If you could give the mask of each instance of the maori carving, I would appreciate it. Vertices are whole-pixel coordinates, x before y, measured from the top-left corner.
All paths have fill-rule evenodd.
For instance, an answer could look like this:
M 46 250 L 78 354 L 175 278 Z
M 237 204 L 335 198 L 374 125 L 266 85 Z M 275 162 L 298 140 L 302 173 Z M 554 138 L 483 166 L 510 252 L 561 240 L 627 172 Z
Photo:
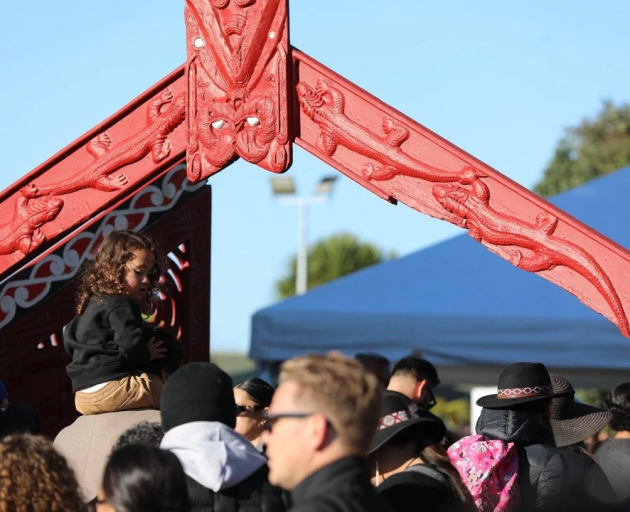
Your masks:
M 345 98 L 342 92 L 329 84 L 323 79 L 319 79 L 315 88 L 304 82 L 298 83 L 297 88 L 298 99 L 303 112 L 320 127 L 317 145 L 318 149 L 328 156 L 332 156 L 339 145 L 343 146 L 377 162 L 377 164 L 367 163 L 361 171 L 366 179 L 378 181 L 390 180 L 399 174 L 432 182 L 456 182 L 461 177 L 455 173 L 450 173 L 417 160 L 405 153 L 401 146 L 409 137 L 410 131 L 387 116 L 383 118 L 382 129 L 384 135 L 380 136 L 365 128 L 348 117 L 345 112 Z
M 61 210 L 64 203 L 61 198 L 49 197 L 33 198 L 32 194 L 26 193 L 22 196 L 17 198 L 14 216 L 10 222 L 0 227 L 0 254 L 8 254 L 19 251 L 26 255 L 41 245 L 47 239 L 40 228 L 46 223 L 55 219 Z M 35 190 L 30 187 L 30 191 Z
M 547 212 L 543 212 L 538 215 L 535 224 L 499 212 L 490 206 L 490 190 L 475 170 L 469 168 L 462 173 L 461 184 L 441 184 L 433 186 L 433 195 L 443 208 L 455 215 L 453 223 L 467 229 L 470 236 L 517 267 L 530 272 L 538 272 L 552 269 L 557 266 L 567 267 L 583 277 L 593 284 L 606 301 L 613 312 L 620 330 L 624 336 L 630 337 L 630 327 L 623 306 L 611 280 L 596 260 L 578 245 L 554 234 L 558 224 L 558 218 Z M 462 185 L 471 185 L 471 191 Z
M 185 9 L 187 30 L 187 52 L 186 75 L 188 83 L 187 116 L 187 159 L 189 179 L 194 182 L 214 174 L 240 157 L 273 172 L 284 172 L 291 164 L 290 118 L 288 76 L 288 33 L 286 0 L 187 0 Z
M 86 149 L 95 159 L 90 165 L 73 173 L 73 177 L 63 182 L 40 186 L 33 183 L 22 192 L 32 197 L 47 195 L 62 195 L 89 188 L 105 191 L 114 191 L 124 188 L 128 181 L 125 174 L 111 175 L 116 171 L 125 166 L 140 160 L 150 153 L 156 164 L 168 157 L 171 147 L 167 136 L 185 120 L 185 95 L 181 94 L 174 98 L 171 90 L 167 87 L 160 96 L 151 102 L 147 111 L 147 126 L 137 133 L 112 147 L 112 140 L 106 132 L 100 134 L 87 144 Z
M 203 187 L 204 183 L 191 184 L 187 179 L 185 165 L 178 165 L 167 172 L 161 180 L 144 188 L 135 194 L 126 207 L 122 206 L 106 215 L 95 227 L 77 234 L 59 250 L 46 256 L 31 267 L 17 274 L 0 288 L 0 330 L 12 322 L 19 310 L 32 309 L 48 297 L 50 293 L 74 277 L 85 260 L 89 258 L 105 236 L 114 228 L 119 228 L 139 231 L 145 228 L 155 216 L 167 212 L 186 199 L 186 195 Z M 63 202 L 61 198 L 46 196 L 29 201 L 50 202 Z

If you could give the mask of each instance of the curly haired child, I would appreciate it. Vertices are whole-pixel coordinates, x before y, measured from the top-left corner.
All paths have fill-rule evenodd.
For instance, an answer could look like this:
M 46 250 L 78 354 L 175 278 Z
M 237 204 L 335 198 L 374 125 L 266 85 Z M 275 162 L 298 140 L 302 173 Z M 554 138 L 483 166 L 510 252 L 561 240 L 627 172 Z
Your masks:
M 130 231 L 114 230 L 106 237 L 99 247 L 95 258 L 81 275 L 78 285 L 77 315 L 64 330 L 64 346 L 72 360 L 67 369 L 75 394 L 75 405 L 78 412 L 84 415 L 140 408 L 159 408 L 162 382 L 156 375 L 141 370 L 147 362 L 165 357 L 166 349 L 162 347 L 162 341 L 156 341 L 152 330 L 146 327 L 141 314 L 150 312 L 155 306 L 160 290 L 159 281 L 165 271 L 160 253 L 150 239 Z

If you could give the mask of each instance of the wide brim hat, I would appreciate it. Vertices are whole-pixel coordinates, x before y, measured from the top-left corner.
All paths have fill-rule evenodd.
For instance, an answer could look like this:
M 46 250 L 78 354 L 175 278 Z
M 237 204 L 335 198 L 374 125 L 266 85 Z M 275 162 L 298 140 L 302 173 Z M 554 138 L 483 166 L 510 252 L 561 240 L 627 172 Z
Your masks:
M 521 404 L 534 402 L 572 394 L 573 391 L 555 393 L 550 376 L 545 366 L 540 363 L 519 362 L 511 364 L 502 370 L 498 377 L 497 386 L 498 390 L 497 394 L 484 396 L 477 400 L 476 405 L 489 409 L 502 409 Z
M 416 430 L 419 438 L 428 438 L 436 443 L 440 443 L 446 434 L 446 428 L 444 424 L 439 418 L 428 411 L 419 408 L 406 396 L 396 392 L 388 391 L 384 395 L 383 412 L 374 438 L 367 454 L 375 452 L 400 433 L 412 429 Z
M 569 395 L 561 396 L 552 400 L 552 408 L 550 421 L 557 448 L 576 444 L 599 432 L 608 424 L 612 417 L 611 413 L 593 406 L 576 402 L 574 398 L 574 390 L 570 382 L 562 376 L 551 374 L 551 378 L 555 392 L 564 392 L 569 391 Z

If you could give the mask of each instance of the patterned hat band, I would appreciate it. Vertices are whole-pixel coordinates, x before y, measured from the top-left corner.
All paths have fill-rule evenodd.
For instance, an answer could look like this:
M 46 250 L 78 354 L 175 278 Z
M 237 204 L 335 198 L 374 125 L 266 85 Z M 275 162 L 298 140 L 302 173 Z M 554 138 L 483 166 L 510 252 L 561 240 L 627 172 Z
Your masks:
M 499 389 L 497 393 L 497 398 L 502 399 L 507 399 L 540 396 L 544 396 L 553 394 L 553 385 L 549 384 L 549 385 L 529 387 Z
M 411 420 L 409 413 L 405 410 L 400 411 L 392 413 L 385 416 L 381 418 L 378 430 L 382 430 L 392 426 L 399 423 L 407 422 Z

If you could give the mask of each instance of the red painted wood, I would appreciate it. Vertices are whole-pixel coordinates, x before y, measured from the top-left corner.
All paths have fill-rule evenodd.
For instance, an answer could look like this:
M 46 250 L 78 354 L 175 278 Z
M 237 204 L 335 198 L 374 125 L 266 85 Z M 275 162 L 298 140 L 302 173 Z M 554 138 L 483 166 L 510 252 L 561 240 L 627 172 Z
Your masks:
M 381 197 L 392 202 L 399 201 L 421 212 L 468 229 L 469 235 L 519 268 L 535 273 L 573 293 L 583 302 L 615 323 L 626 337 L 630 337 L 627 314 L 630 310 L 630 282 L 626 277 L 630 268 L 630 253 L 618 245 L 406 116 L 392 108 L 301 52 L 293 49 L 295 94 L 300 109 L 296 111 L 296 143 Z
M 183 162 L 171 168 L 166 170 L 138 192 L 130 199 L 126 198 L 117 203 L 115 207 L 96 214 L 89 222 L 82 225 L 80 234 L 72 236 L 58 249 L 38 259 L 36 263 L 17 272 L 0 285 L 0 330 L 21 315 L 24 310 L 36 307 L 60 286 L 75 276 L 85 261 L 92 255 L 103 238 L 113 228 L 141 230 L 185 199 L 205 183 L 191 184 L 186 177 L 186 167 Z
M 286 170 L 290 164 L 292 140 L 385 200 L 402 202 L 419 211 L 467 229 L 473 238 L 520 268 L 535 273 L 563 287 L 618 325 L 623 334 L 630 337 L 628 322 L 630 283 L 625 278 L 630 266 L 630 253 L 493 169 L 290 46 L 286 0 L 186 0 L 187 63 L 128 106 L 0 194 L 0 275 L 5 277 L 13 270 L 37 260 L 62 242 L 62 238 L 91 217 L 111 207 L 120 197 L 142 186 L 151 177 L 187 154 L 189 179 L 201 180 L 240 157 L 277 173 Z
M 214 174 L 240 157 L 273 172 L 280 173 L 288 169 L 291 163 L 291 120 L 289 42 L 287 0 L 248 1 L 210 0 L 187 0 L 185 9 L 187 49 L 186 76 L 188 84 L 187 119 L 187 159 L 189 178 L 194 182 Z
M 32 405 L 42 422 L 45 434 L 53 436 L 77 416 L 70 380 L 64 371 L 69 359 L 63 347 L 63 327 L 74 317 L 75 293 L 72 279 L 61 288 L 4 328 L 0 340 L 0 374 L 10 393 L 12 402 L 24 402 Z M 178 262 L 171 265 L 169 295 L 156 320 L 177 334 L 183 345 L 185 361 L 208 361 L 210 344 L 210 251 L 211 229 L 211 187 L 203 187 L 191 196 L 168 212 L 143 231 L 155 239 Z
M 140 188 L 149 179 L 183 158 L 185 147 L 184 118 L 185 86 L 182 67 L 172 73 L 118 112 L 0 193 L 0 276 L 5 276 L 37 257 L 49 252 L 61 243 L 62 238 L 97 213 L 109 207 L 122 197 Z

